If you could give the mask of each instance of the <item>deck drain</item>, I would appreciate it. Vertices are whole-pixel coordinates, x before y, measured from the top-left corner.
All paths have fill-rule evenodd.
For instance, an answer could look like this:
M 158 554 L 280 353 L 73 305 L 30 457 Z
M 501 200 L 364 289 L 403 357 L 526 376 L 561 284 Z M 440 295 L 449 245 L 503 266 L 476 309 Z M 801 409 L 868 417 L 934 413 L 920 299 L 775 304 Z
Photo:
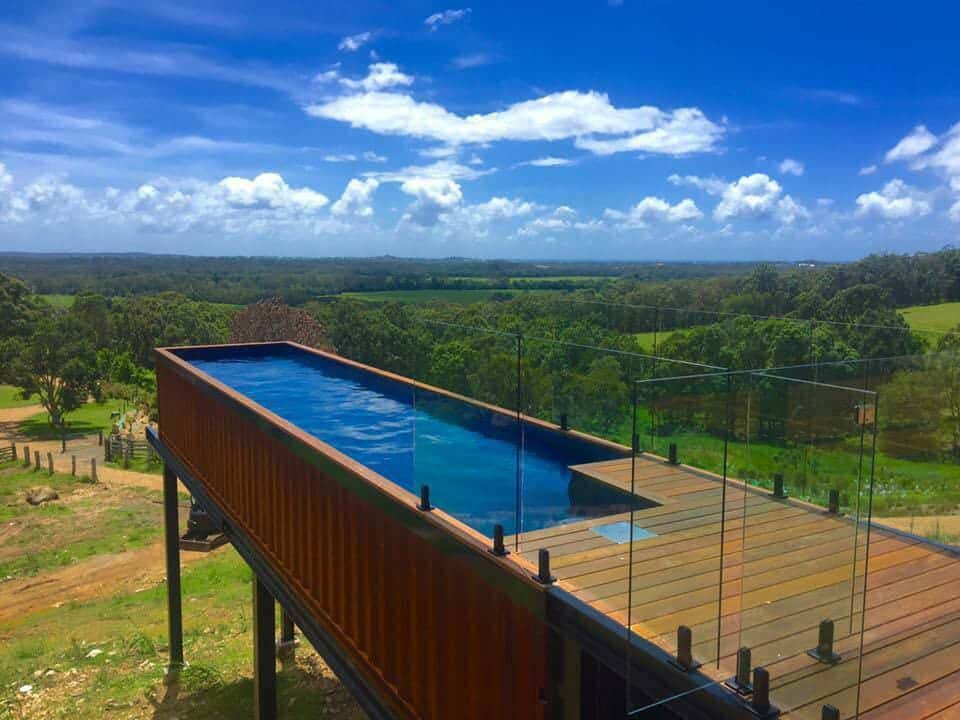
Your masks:
M 628 543 L 630 540 L 630 523 L 625 521 L 620 521 L 592 527 L 591 530 L 601 536 L 615 543 L 620 544 Z M 656 537 L 656 534 L 634 524 L 633 527 L 633 540 L 636 541 Z

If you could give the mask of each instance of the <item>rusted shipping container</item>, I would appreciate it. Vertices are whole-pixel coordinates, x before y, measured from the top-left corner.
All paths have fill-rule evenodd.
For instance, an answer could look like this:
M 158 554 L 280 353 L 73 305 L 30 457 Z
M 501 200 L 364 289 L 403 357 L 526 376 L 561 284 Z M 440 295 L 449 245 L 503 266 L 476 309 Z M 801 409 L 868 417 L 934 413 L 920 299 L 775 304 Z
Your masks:
M 544 618 L 544 589 L 530 577 L 535 570 L 518 558 L 497 558 L 489 552 L 487 538 L 441 511 L 421 512 L 414 496 L 203 373 L 171 351 L 156 353 L 161 438 L 229 517 L 254 540 L 262 554 L 336 639 L 350 650 L 379 694 L 394 699 L 397 716 L 425 718 L 539 718 L 547 716 L 547 628 Z

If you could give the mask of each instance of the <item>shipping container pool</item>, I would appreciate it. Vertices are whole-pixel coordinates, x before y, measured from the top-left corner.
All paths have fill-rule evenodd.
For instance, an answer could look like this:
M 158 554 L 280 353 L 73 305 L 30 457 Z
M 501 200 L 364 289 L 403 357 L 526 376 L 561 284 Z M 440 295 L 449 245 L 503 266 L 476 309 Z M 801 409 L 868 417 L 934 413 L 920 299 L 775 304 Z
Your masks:
M 497 523 L 509 534 L 537 530 L 562 523 L 624 511 L 630 496 L 609 486 L 571 472 L 570 466 L 626 456 L 616 447 L 536 421 L 526 421 L 513 414 L 290 346 L 269 345 L 175 350 L 175 354 L 198 369 L 410 492 L 418 494 L 422 485 L 429 486 L 432 504 L 482 533 L 491 536 Z

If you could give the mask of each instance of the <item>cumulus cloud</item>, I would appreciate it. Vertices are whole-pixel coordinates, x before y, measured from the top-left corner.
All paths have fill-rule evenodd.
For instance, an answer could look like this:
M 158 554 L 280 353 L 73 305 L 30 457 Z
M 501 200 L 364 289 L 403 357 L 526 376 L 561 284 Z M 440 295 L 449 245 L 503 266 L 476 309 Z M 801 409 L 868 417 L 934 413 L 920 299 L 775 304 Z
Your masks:
M 294 189 L 290 187 L 278 173 L 262 173 L 251 179 L 236 177 L 227 177 L 220 181 L 219 186 L 222 190 L 227 203 L 236 207 L 279 208 L 311 212 L 323 207 L 328 203 L 328 197 L 309 188 Z
M 885 154 L 885 161 L 889 162 L 913 159 L 930 149 L 938 139 L 923 125 L 918 125 L 907 135 Z
M 915 158 L 912 166 L 916 169 L 932 169 L 940 171 L 952 179 L 960 178 L 960 123 L 957 123 L 939 139 L 939 145 L 935 151 Z
M 951 207 L 949 211 L 949 216 L 952 221 L 956 222 L 960 222 L 960 200 L 957 200 Z
M 535 203 L 519 199 L 513 199 L 505 197 L 493 197 L 486 202 L 469 206 L 469 212 L 485 220 L 506 219 L 528 215 L 538 207 Z
M 250 233 L 263 232 L 296 225 L 301 230 L 308 229 L 328 203 L 326 196 L 310 188 L 293 188 L 278 173 L 262 173 L 252 178 L 228 177 L 213 183 L 199 180 L 159 178 L 126 191 L 114 188 L 99 191 L 82 189 L 57 176 L 42 177 L 22 188 L 17 188 L 6 182 L 4 170 L 0 175 L 0 222 L 17 222 L 125 225 L 137 229 L 178 232 L 196 229 L 219 233 Z
M 874 174 L 878 168 L 876 164 L 872 164 L 861 168 L 858 174 L 861 176 L 866 176 Z
M 908 185 L 902 179 L 894 179 L 887 183 L 879 192 L 875 191 L 862 194 L 856 198 L 857 209 L 856 214 L 860 216 L 877 216 L 885 219 L 899 220 L 927 215 L 931 212 L 931 204 L 920 192 Z
M 349 81 L 352 88 L 363 86 L 368 92 L 350 94 L 306 107 L 306 112 L 316 117 L 335 120 L 378 133 L 432 139 L 451 146 L 508 140 L 521 141 L 552 141 L 574 138 L 577 146 L 602 155 L 626 151 L 680 155 L 713 150 L 724 133 L 723 127 L 709 120 L 698 108 L 687 108 L 665 111 L 655 107 L 616 108 L 606 95 L 598 92 L 564 91 L 513 104 L 501 111 L 465 116 L 458 115 L 435 103 L 418 101 L 405 93 L 372 91 L 379 80 L 370 80 L 365 87 L 362 81 Z M 396 78 L 397 72 L 383 72 L 384 78 Z
M 804 164 L 791 158 L 785 158 L 778 166 L 781 174 L 786 175 L 802 176 L 804 174 L 805 168 Z
M 379 186 L 379 181 L 374 178 L 360 179 L 354 178 L 349 181 L 342 195 L 331 207 L 331 213 L 335 215 L 353 215 L 359 217 L 369 217 L 373 215 L 372 202 L 373 194 Z
M 372 33 L 368 32 L 364 32 L 353 35 L 344 37 L 338 45 L 338 50 L 350 52 L 354 52 L 370 41 L 372 37 Z
M 621 222 L 624 226 L 633 227 L 642 227 L 650 221 L 671 222 L 682 222 L 700 219 L 703 215 L 692 199 L 688 198 L 682 200 L 674 205 L 670 205 L 668 201 L 654 196 L 647 196 L 626 212 L 608 209 L 603 213 L 607 218 Z
M 340 83 L 344 86 L 353 90 L 361 90 L 372 93 L 394 86 L 409 86 L 414 82 L 414 78 L 401 72 L 396 64 L 387 62 L 378 62 L 370 65 L 368 69 L 368 75 L 360 80 L 356 80 L 348 78 L 340 78 Z
M 424 20 L 424 24 L 433 32 L 443 25 L 449 25 L 464 19 L 471 11 L 470 7 L 462 9 L 450 9 L 432 14 Z
M 736 217 L 772 216 L 787 225 L 808 215 L 808 211 L 790 196 L 783 194 L 781 185 L 764 173 L 755 173 L 748 176 L 744 176 L 726 186 L 721 194 L 721 199 L 714 211 L 714 218 L 718 221 L 723 222 Z
M 405 193 L 414 197 L 414 201 L 408 209 L 403 219 L 417 225 L 428 227 L 436 224 L 442 214 L 450 211 L 459 206 L 463 198 L 461 186 L 452 179 L 443 177 L 413 177 L 401 183 L 400 190 Z

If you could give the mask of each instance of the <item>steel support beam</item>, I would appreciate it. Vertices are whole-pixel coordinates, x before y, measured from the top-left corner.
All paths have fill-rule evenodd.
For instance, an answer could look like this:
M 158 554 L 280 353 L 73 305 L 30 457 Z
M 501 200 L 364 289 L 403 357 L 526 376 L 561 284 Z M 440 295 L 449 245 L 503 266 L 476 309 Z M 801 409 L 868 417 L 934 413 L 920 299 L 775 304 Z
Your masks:
M 277 720 L 276 652 L 275 639 L 275 601 L 266 585 L 255 575 L 253 579 L 253 608 L 254 680 L 255 720 Z
M 165 464 L 163 476 L 163 498 L 165 537 L 168 613 L 169 657 L 168 673 L 173 674 L 179 672 L 183 665 L 182 601 L 180 571 L 178 502 L 177 490 L 178 478 L 173 469 Z
M 295 634 L 295 628 L 293 620 L 285 608 L 281 607 L 281 623 L 280 636 L 277 645 L 277 654 L 281 661 L 285 663 L 293 661 L 295 657 L 295 648 L 299 644 Z

